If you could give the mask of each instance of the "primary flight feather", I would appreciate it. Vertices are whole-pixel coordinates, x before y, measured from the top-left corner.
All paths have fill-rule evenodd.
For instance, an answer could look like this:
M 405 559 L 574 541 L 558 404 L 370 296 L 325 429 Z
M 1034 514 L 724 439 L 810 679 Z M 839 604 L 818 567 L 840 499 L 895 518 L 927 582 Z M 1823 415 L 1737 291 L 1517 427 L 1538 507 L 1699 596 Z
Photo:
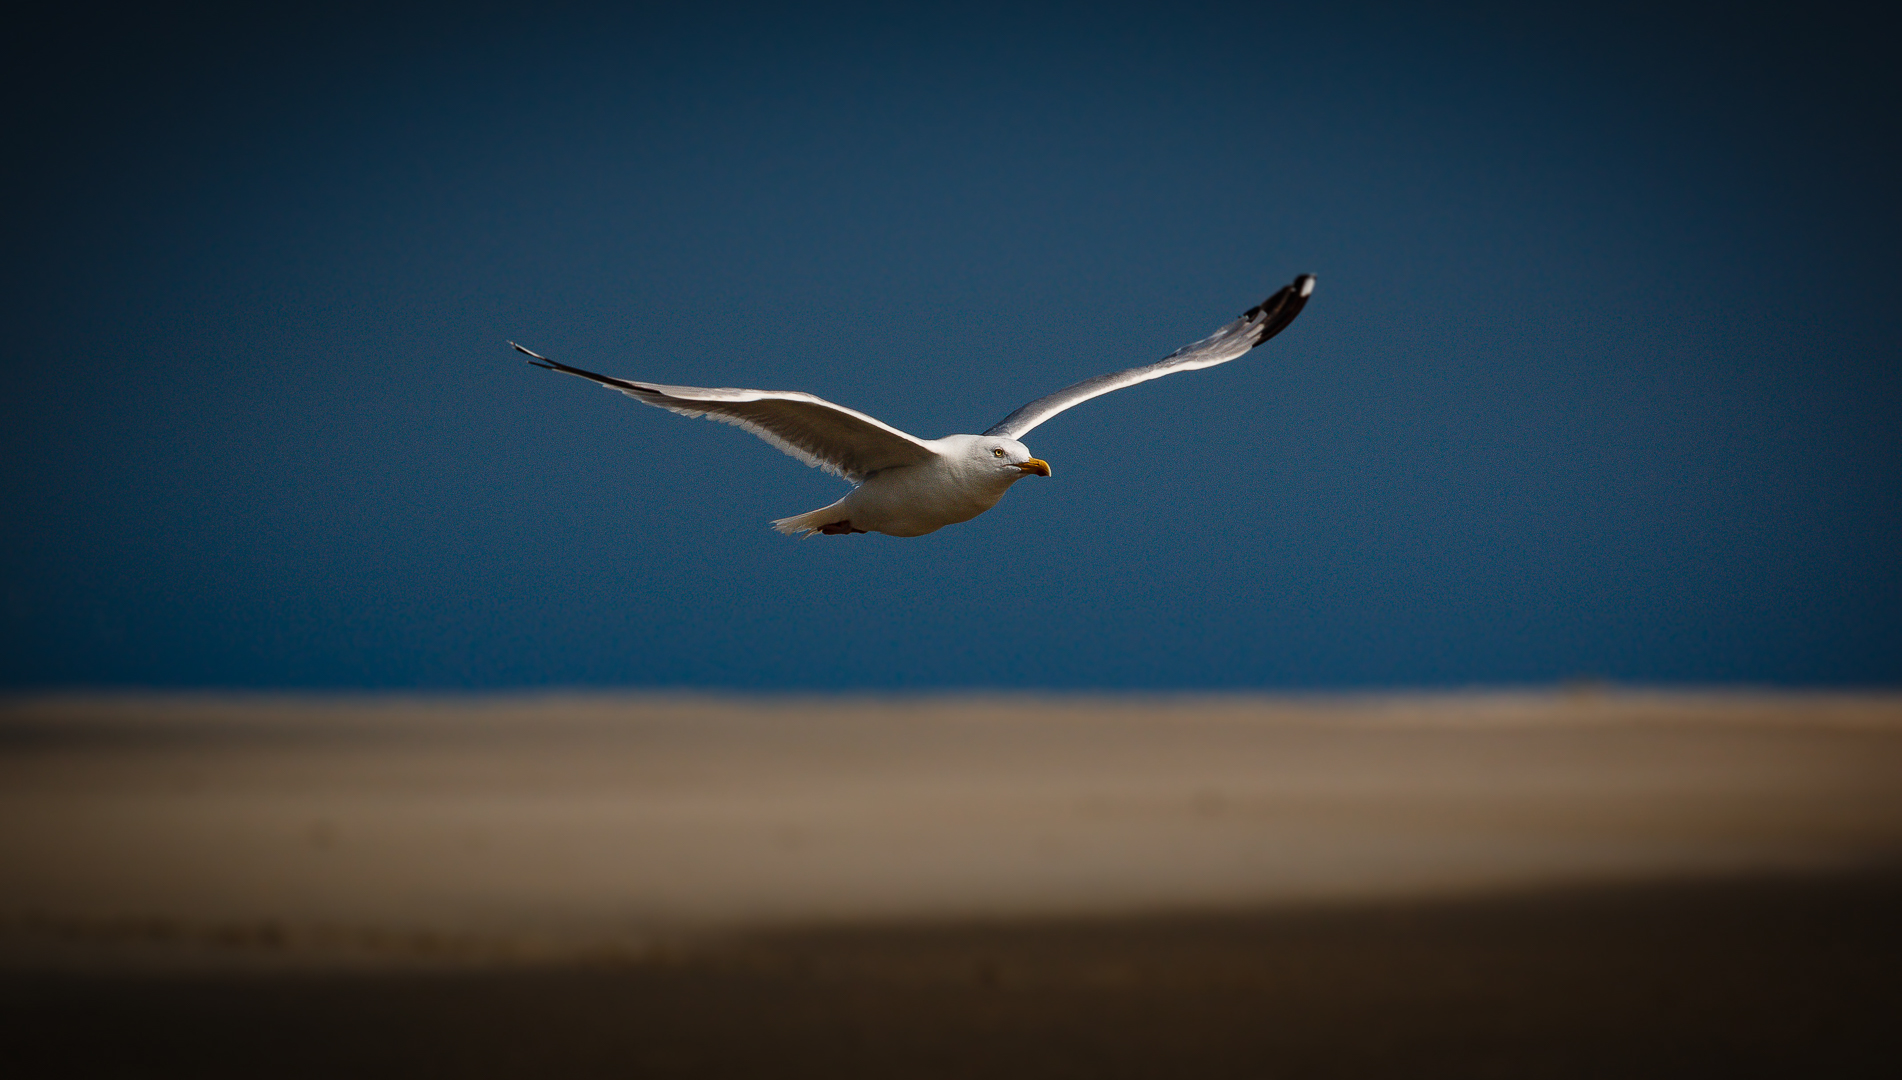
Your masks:
M 879 532 L 895 536 L 918 536 L 975 517 L 996 504 L 1011 484 L 1030 474 L 1050 476 L 1049 464 L 1032 456 L 1019 438 L 1055 415 L 1092 398 L 1165 375 L 1214 366 L 1235 359 L 1285 329 L 1303 309 L 1316 284 L 1314 275 L 1305 274 L 1222 328 L 1154 363 L 1087 379 L 1022 406 L 981 435 L 956 434 L 933 440 L 920 439 L 866 415 L 803 392 L 673 386 L 604 376 L 551 360 L 511 342 L 534 365 L 592 380 L 645 403 L 691 417 L 704 417 L 744 428 L 800 460 L 841 476 L 855 486 L 844 498 L 819 510 L 774 521 L 772 526 L 787 534 Z

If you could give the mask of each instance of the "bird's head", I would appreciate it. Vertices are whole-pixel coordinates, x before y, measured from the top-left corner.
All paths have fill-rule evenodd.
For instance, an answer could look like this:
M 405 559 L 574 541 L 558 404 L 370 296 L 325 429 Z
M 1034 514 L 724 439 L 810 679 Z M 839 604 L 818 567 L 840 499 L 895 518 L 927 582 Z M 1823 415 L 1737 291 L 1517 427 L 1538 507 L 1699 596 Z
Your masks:
M 1049 477 L 1052 472 L 1047 462 L 1032 456 L 1023 444 L 1014 440 L 994 437 L 981 437 L 973 443 L 971 451 L 982 465 L 1015 479 L 1032 474 Z

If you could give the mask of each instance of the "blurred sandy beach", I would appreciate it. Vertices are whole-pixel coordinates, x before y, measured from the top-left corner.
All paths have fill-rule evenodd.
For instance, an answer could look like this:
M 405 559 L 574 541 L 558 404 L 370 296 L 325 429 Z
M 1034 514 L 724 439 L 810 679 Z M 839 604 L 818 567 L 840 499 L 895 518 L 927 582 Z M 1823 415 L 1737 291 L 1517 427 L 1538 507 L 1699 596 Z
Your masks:
M 1727 925 L 1737 938 L 1695 946 L 1722 961 L 1696 975 L 1747 988 L 1756 947 L 1823 973 L 1763 982 L 1828 981 L 1895 953 L 1895 934 L 1862 949 L 1800 943 L 1821 926 L 1857 938 L 1896 895 L 1891 868 L 1902 849 L 1902 698 L 1890 696 L 1609 693 L 1302 698 L 538 698 L 52 697 L 12 702 L 0 716 L 0 953 L 11 1011 L 56 1029 L 79 1016 L 148 1015 L 154 986 L 175 1003 L 184 985 L 260 1008 L 256 981 L 302 996 L 357 978 L 413 1008 L 501 980 L 610 979 L 518 993 L 529 998 L 666 1001 L 688 1042 L 645 1062 L 662 1075 L 745 1072 L 716 1023 L 769 1015 L 796 1043 L 890 1001 L 891 978 L 929 997 L 953 983 L 978 996 L 1021 971 L 1030 984 L 1145 987 L 1145 969 L 1190 997 L 1304 954 L 1310 983 L 1278 975 L 1276 994 L 1361 1000 L 1351 987 L 1438 986 L 1366 967 L 1430 953 L 1483 973 L 1483 956 L 1577 977 L 1651 932 L 1658 973 L 1628 975 L 1635 990 L 1687 975 L 1670 949 Z M 874 1037 L 856 1058 L 803 1050 L 813 1068 L 928 1073 L 923 1058 L 881 1058 Z M 1256 1022 L 1219 994 L 1233 1023 L 1199 1042 L 1225 1047 Z M 1518 997 L 1513 978 L 1473 976 L 1467 991 Z M 784 1003 L 834 1001 L 835 1011 L 791 1024 Z M 930 1005 L 956 1028 L 974 996 Z M 811 993 L 811 971 L 833 970 L 834 997 Z M 519 1012 L 520 1001 L 496 990 L 480 1008 Z M 1071 1025 L 1115 1042 L 1100 1017 Z M 1136 1050 L 1074 1059 L 1138 1063 Z M 748 989 L 704 990 L 739 971 Z M 1204 1063 L 1250 1072 L 1247 1055 Z M 674 1045 L 646 1028 L 637 1047 Z

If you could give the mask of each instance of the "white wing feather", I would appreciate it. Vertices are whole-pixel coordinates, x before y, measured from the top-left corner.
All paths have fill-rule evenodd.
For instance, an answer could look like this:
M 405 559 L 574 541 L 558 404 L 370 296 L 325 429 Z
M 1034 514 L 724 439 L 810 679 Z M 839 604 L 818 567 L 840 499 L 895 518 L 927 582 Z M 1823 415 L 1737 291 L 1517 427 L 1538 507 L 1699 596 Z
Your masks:
M 1313 289 L 1315 276 L 1303 273 L 1290 284 L 1211 335 L 1182 348 L 1157 363 L 1135 367 L 1085 380 L 1024 405 L 983 434 L 1017 439 L 1056 414 L 1095 397 L 1173 373 L 1210 367 L 1233 360 L 1279 333 L 1300 313 Z
M 553 361 L 511 342 L 538 366 L 579 376 L 619 391 L 639 401 L 689 417 L 702 417 L 746 429 L 792 457 L 857 483 L 879 470 L 924 462 L 938 453 L 923 441 L 871 417 L 803 392 L 676 386 L 636 382 L 605 376 Z

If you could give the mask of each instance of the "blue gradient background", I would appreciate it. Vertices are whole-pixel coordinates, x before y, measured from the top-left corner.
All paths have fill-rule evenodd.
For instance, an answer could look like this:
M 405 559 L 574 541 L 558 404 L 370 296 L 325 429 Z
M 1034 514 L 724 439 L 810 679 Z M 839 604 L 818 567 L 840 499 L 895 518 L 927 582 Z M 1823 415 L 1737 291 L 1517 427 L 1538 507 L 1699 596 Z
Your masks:
M 1893 685 L 1902 680 L 1902 350 L 1897 89 L 1891 28 L 1839 13 L 1594 8 L 1568 17 L 1476 8 L 1428 17 L 1386 7 L 1161 8 L 713 10 L 691 15 L 340 10 L 296 16 L 93 11 L 22 35 L 8 47 L 10 123 L 1 682 L 8 686 L 937 688 L 941 687 L 1260 688 L 1449 686 L 1596 677 L 1631 682 Z M 845 488 L 734 429 L 680 419 L 517 362 L 507 338 L 582 367 L 672 383 L 806 389 L 925 436 L 982 429 L 1028 398 L 1198 338 L 1303 270 L 1321 277 L 1315 300 L 1291 330 L 1240 362 L 1114 394 L 1051 421 L 1027 440 L 1056 476 L 1022 483 L 990 514 L 925 538 L 781 538 L 764 522 L 831 502 Z

